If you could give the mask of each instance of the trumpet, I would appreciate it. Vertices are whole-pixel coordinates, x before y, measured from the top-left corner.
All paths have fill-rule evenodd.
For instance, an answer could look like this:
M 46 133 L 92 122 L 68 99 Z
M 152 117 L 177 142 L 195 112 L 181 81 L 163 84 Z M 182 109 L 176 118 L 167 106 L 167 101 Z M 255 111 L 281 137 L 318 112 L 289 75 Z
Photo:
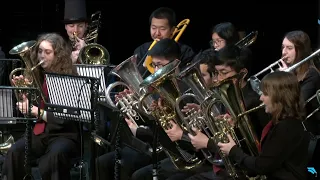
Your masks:
M 181 21 L 175 28 L 175 29 L 170 38 L 172 39 L 176 35 L 175 39 L 173 39 L 177 42 L 180 38 L 183 33 L 190 22 L 190 19 L 185 19 Z M 152 74 L 154 73 L 154 68 L 151 66 L 152 60 L 151 56 L 147 56 L 145 62 L 145 64 L 149 72 Z M 155 39 L 148 49 L 148 51 L 152 49 L 152 47 L 157 43 L 157 39 L 156 41 Z
M 250 83 L 252 87 L 257 93 L 261 95 L 262 93 L 259 86 L 260 86 L 261 80 L 257 77 L 259 76 L 266 72 L 271 71 L 268 73 L 271 73 L 275 71 L 275 67 L 278 66 L 278 68 L 279 68 L 283 67 L 281 66 L 282 62 L 286 59 L 286 57 L 282 57 L 282 58 L 271 64 L 267 67 L 262 70 L 249 78 L 248 80 Z M 290 72 L 294 70 L 303 64 L 307 62 L 320 53 L 320 49 L 317 50 L 310 55 L 299 62 L 283 70 L 286 72 Z

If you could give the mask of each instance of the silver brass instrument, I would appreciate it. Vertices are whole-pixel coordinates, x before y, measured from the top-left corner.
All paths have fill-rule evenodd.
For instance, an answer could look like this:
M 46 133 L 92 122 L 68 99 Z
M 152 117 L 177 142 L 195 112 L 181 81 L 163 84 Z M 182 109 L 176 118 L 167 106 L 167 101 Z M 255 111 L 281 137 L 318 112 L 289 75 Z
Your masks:
M 181 94 L 175 78 L 175 72 L 180 62 L 179 60 L 175 60 L 171 62 L 146 78 L 144 80 L 140 85 L 140 87 L 144 88 L 148 91 L 143 94 L 140 98 L 139 103 L 139 109 L 141 109 L 144 101 L 149 95 L 156 94 L 160 95 L 163 101 L 163 107 L 157 107 L 150 112 L 146 112 L 153 115 L 157 121 L 158 125 L 164 130 L 170 129 L 171 125 L 170 121 L 172 120 L 183 129 L 187 129 L 183 125 L 183 123 L 176 114 L 175 109 L 176 100 Z M 160 138 L 160 143 L 167 154 L 176 167 L 181 170 L 186 170 L 194 168 L 205 162 L 194 154 L 192 154 L 184 150 L 179 146 L 178 142 L 174 142 L 170 141 L 175 146 L 164 147 Z M 175 152 L 174 151 L 170 148 L 174 148 Z
M 144 106 L 142 110 L 138 113 L 138 102 L 139 96 L 141 96 L 143 92 L 139 86 L 143 79 L 137 68 L 136 61 L 138 56 L 133 55 L 118 65 L 110 71 L 110 74 L 118 77 L 123 81 L 118 81 L 111 84 L 106 88 L 106 101 L 110 107 L 116 110 L 120 109 L 120 111 L 126 115 L 133 123 L 138 124 L 136 121 L 139 120 L 143 120 L 139 113 L 143 113 L 148 111 L 147 106 Z M 124 97 L 120 97 L 116 103 L 114 101 L 111 96 L 113 89 L 118 86 L 124 86 L 128 89 L 131 90 L 131 94 L 127 94 Z M 148 104 L 152 103 L 151 96 L 144 101 Z
M 248 81 L 250 81 L 252 88 L 259 94 L 261 94 L 261 91 L 259 87 L 261 82 L 259 78 L 257 77 L 264 73 L 270 71 L 269 73 L 274 72 L 276 67 L 280 68 L 281 66 L 281 61 L 283 61 L 283 58 L 282 58 L 278 60 L 254 75 L 249 78 Z M 318 49 L 318 50 L 314 52 L 310 55 L 299 62 L 291 66 L 283 71 L 290 72 L 294 70 L 304 63 L 310 60 L 314 57 L 318 55 L 320 53 L 320 49 Z
M 241 48 L 250 46 L 250 45 L 256 41 L 258 35 L 258 31 L 254 31 L 252 32 L 245 37 L 243 38 L 234 45 L 238 46 L 241 50 Z
M 212 91 L 207 87 L 199 69 L 198 70 L 197 66 L 200 61 L 197 61 L 186 68 L 178 74 L 177 78 L 185 82 L 191 89 L 193 93 L 186 93 L 176 99 L 176 111 L 186 128 L 189 133 L 195 135 L 195 133 L 191 128 L 195 128 L 204 132 L 209 138 L 213 135 L 208 128 L 208 125 L 210 125 L 210 120 L 206 119 L 201 111 L 195 110 L 191 110 L 184 114 L 181 110 L 180 105 L 182 101 L 188 97 L 191 97 L 196 100 L 200 106 L 201 110 L 205 109 L 212 97 Z M 210 163 L 214 164 L 214 157 L 211 152 L 205 149 L 201 149 L 201 150 L 205 157 Z

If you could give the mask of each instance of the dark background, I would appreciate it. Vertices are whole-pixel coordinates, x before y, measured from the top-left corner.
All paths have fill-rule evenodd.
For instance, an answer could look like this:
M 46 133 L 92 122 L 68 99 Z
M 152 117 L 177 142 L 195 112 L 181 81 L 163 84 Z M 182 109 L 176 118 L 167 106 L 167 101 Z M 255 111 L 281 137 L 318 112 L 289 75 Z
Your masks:
M 87 10 L 88 16 L 98 10 L 102 11 L 102 26 L 100 30 L 98 42 L 107 48 L 111 56 L 111 63 L 118 64 L 131 55 L 136 47 L 145 42 L 151 40 L 149 32 L 149 24 L 148 19 L 152 11 L 161 6 L 167 6 L 173 8 L 176 12 L 178 22 L 188 17 L 191 21 L 183 35 L 181 36 L 180 41 L 191 46 L 196 52 L 208 48 L 211 37 L 210 31 L 212 26 L 223 21 L 231 21 L 239 30 L 243 30 L 249 33 L 254 30 L 258 30 L 259 34 L 255 43 L 250 46 L 255 56 L 254 67 L 254 71 L 258 71 L 280 58 L 281 54 L 281 44 L 284 34 L 288 31 L 300 29 L 308 33 L 313 44 L 313 48 L 317 50 L 319 41 L 318 32 L 318 1 L 277 1 L 280 3 L 273 3 L 265 1 L 242 1 L 241 3 L 238 1 L 189 1 L 174 2 L 172 1 L 158 1 L 134 2 L 95 0 L 87 0 Z M 64 15 L 64 1 L 60 0 L 54 1 L 12 1 L 7 5 L 1 7 L 0 44 L 7 57 L 12 57 L 7 53 L 12 47 L 24 41 L 36 39 L 37 35 L 44 32 L 58 32 L 65 35 L 64 26 L 61 22 Z M 8 13 L 3 11 L 8 9 Z

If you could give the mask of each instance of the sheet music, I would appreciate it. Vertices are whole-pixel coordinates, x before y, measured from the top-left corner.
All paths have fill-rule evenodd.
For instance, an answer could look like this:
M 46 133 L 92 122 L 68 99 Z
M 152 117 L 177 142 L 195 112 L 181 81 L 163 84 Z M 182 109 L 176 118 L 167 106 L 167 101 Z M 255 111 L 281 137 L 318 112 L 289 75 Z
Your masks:
M 46 74 L 46 81 L 48 89 L 49 96 L 49 100 L 50 104 L 70 107 L 78 109 L 78 111 L 81 113 L 77 115 L 72 112 L 68 111 L 68 108 L 63 109 L 62 112 L 53 112 L 55 116 L 71 118 L 77 121 L 77 120 L 82 121 L 86 121 L 86 122 L 91 120 L 91 84 L 90 79 L 79 76 L 80 77 L 72 76 L 73 77 L 67 76 L 50 74 Z M 84 109 L 79 111 L 79 108 Z
M 12 89 L 0 89 L 0 119 L 3 118 L 13 117 L 13 107 L 12 102 L 13 104 L 12 93 Z
M 107 67 L 103 65 L 97 65 L 79 64 L 75 64 L 77 71 L 80 76 L 91 77 L 92 77 L 100 79 L 99 92 L 99 101 L 105 101 L 106 93 L 106 89 L 105 78 L 104 69 Z

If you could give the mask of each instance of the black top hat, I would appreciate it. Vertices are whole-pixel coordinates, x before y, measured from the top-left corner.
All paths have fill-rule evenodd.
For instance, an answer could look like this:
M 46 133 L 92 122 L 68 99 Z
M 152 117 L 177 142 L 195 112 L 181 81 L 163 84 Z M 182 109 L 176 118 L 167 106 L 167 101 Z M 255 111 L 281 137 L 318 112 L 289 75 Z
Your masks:
M 86 4 L 85 0 L 65 0 L 64 18 L 63 23 L 66 24 L 70 24 L 80 22 L 88 22 L 87 14 L 86 9 Z

